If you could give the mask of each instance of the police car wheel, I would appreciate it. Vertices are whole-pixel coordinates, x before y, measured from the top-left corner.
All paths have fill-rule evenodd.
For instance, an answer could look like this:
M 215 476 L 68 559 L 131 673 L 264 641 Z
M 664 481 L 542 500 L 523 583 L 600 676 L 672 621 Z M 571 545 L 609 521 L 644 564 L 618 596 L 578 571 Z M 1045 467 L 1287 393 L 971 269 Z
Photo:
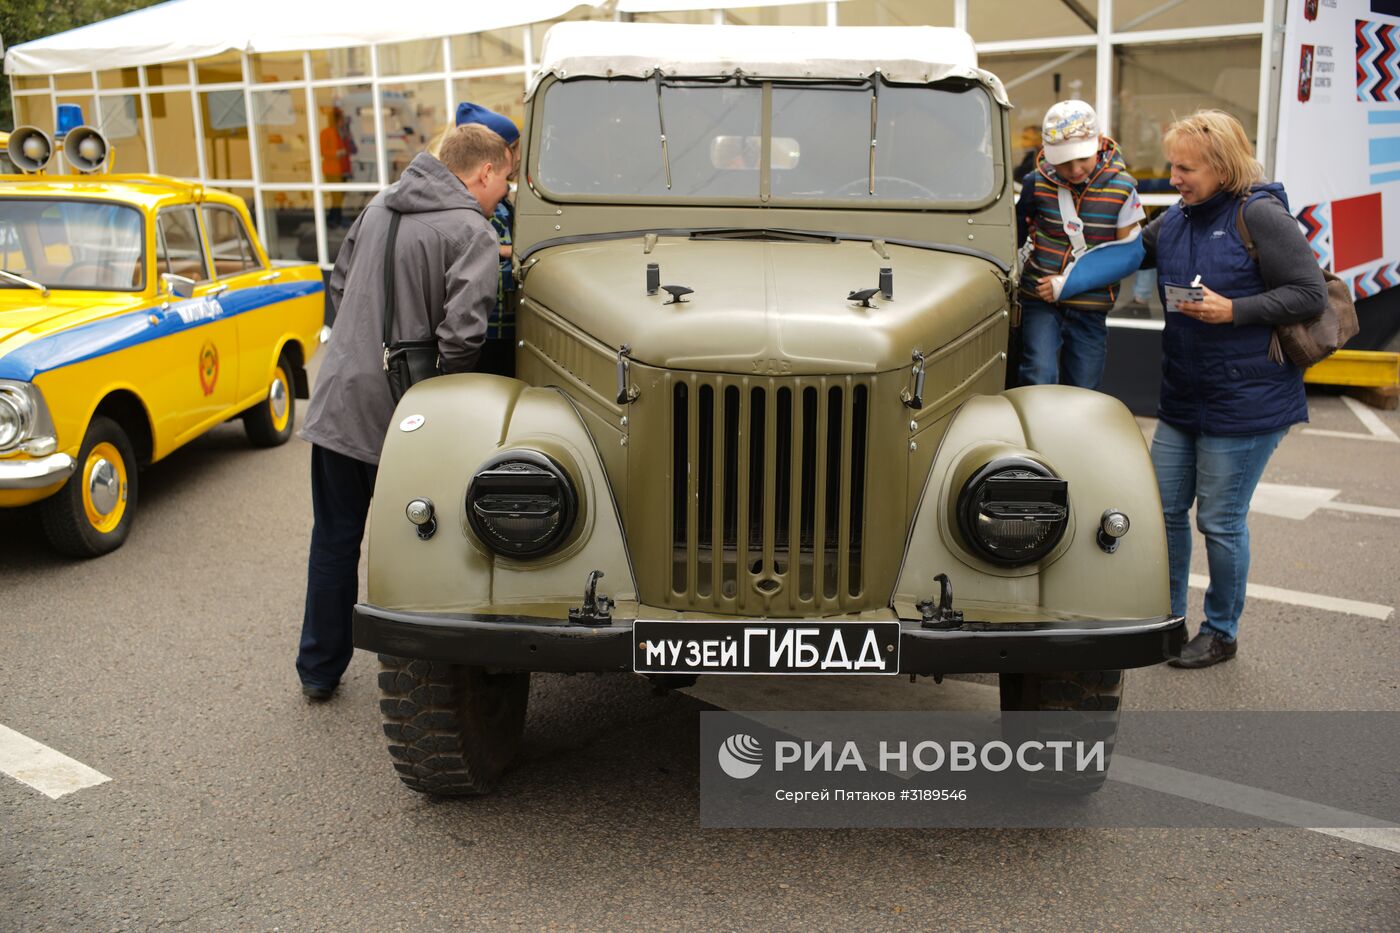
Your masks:
M 1124 682 L 1124 671 L 1106 671 L 1001 674 L 999 678 L 1002 712 L 1058 712 L 1091 714 L 1082 718 L 1002 717 L 1003 740 L 1014 748 L 1027 741 L 1082 743 L 1090 747 L 1100 741 L 1104 747 L 1104 769 L 1079 772 L 1070 770 L 1058 771 L 1052 766 L 1053 754 L 1047 744 L 1042 769 L 1025 775 L 1023 784 L 1027 790 L 1061 796 L 1081 796 L 1097 792 L 1105 783 L 1116 740 Z
M 259 402 L 243 414 L 244 427 L 251 443 L 258 447 L 272 447 L 281 445 L 291 438 L 295 417 L 295 394 L 294 369 L 285 353 L 278 358 L 266 394 Z
M 419 793 L 447 796 L 478 795 L 489 792 L 518 752 L 523 732 L 530 680 L 529 672 L 492 673 L 481 669 L 435 661 L 409 659 L 380 654 L 380 706 L 389 753 L 403 783 Z
M 100 415 L 93 418 L 81 444 L 75 471 L 60 491 L 40 503 L 40 516 L 45 533 L 54 549 L 68 556 L 83 558 L 99 556 L 120 547 L 130 532 L 137 503 L 137 463 L 133 447 L 124 430 L 113 420 Z

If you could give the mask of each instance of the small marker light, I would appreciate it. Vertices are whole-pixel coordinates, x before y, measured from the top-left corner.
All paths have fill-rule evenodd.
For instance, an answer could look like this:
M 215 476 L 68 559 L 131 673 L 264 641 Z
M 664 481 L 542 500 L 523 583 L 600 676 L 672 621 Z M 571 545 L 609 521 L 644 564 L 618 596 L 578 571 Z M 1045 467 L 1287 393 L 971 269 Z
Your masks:
M 406 515 L 408 519 L 416 528 L 418 536 L 424 540 L 430 539 L 436 530 L 436 523 L 433 503 L 427 498 L 416 498 L 409 501 L 406 507 Z
M 1130 526 L 1129 517 L 1123 512 L 1110 508 L 1103 513 L 1097 538 L 1098 545 L 1107 553 L 1115 553 L 1120 539 L 1128 533 Z

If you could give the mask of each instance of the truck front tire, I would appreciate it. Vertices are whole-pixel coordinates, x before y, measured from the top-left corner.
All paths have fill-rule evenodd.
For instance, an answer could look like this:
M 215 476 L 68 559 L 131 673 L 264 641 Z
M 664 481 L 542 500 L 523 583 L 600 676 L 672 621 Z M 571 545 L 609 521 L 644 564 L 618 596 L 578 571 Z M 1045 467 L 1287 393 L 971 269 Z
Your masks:
M 1027 790 L 1069 796 L 1087 795 L 1098 791 L 1106 780 L 1116 740 L 1124 681 L 1123 670 L 1101 671 L 1000 674 L 1001 710 L 1005 713 L 1036 712 L 1093 713 L 1070 728 L 1067 723 L 1044 722 L 1038 717 L 1003 717 L 1003 738 L 1014 747 L 1026 741 L 1046 742 L 1056 740 L 1087 743 L 1104 742 L 1104 772 L 1064 772 L 1048 767 L 1024 776 Z M 1050 764 L 1048 752 L 1042 764 Z
M 407 659 L 381 654 L 380 705 L 390 755 L 403 783 L 421 793 L 446 796 L 487 794 L 517 753 L 523 732 L 531 676 L 526 672 L 491 673 L 479 668 L 433 661 Z

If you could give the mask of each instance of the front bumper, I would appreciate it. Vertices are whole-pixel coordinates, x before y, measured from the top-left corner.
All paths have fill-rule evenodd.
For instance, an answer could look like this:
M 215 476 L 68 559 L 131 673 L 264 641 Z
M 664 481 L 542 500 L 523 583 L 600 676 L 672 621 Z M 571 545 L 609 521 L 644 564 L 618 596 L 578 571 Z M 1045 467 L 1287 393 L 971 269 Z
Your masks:
M 36 489 L 54 485 L 66 481 L 74 471 L 76 465 L 72 457 L 63 453 L 57 453 L 42 458 L 17 460 L 0 460 L 0 489 Z
M 925 629 L 917 622 L 901 622 L 900 674 L 1009 673 L 1079 670 L 1115 670 L 1151 666 L 1178 655 L 1185 638 L 1185 619 L 1170 616 L 1136 620 L 1016 623 L 968 623 L 953 629 Z M 398 612 L 359 603 L 354 609 L 353 636 L 354 647 L 401 657 L 447 661 L 495 669 L 558 672 L 631 671 L 633 659 L 632 620 L 617 620 L 611 625 L 594 627 L 531 617 Z

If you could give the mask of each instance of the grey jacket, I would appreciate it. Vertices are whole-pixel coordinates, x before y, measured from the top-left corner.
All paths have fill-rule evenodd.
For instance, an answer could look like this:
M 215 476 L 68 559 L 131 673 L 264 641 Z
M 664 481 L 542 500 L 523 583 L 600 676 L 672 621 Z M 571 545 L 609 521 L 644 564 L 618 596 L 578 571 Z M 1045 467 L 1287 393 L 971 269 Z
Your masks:
M 496 302 L 498 267 L 498 237 L 468 188 L 435 157 L 419 153 L 398 181 L 377 195 L 355 221 L 339 251 L 329 285 L 330 301 L 337 312 L 301 433 L 302 439 L 364 462 L 377 464 L 395 407 L 383 368 L 384 252 L 392 210 L 403 214 L 397 236 L 395 279 L 396 315 L 393 336 L 396 341 L 437 337 L 443 373 L 471 372 L 481 351 L 488 315 Z

